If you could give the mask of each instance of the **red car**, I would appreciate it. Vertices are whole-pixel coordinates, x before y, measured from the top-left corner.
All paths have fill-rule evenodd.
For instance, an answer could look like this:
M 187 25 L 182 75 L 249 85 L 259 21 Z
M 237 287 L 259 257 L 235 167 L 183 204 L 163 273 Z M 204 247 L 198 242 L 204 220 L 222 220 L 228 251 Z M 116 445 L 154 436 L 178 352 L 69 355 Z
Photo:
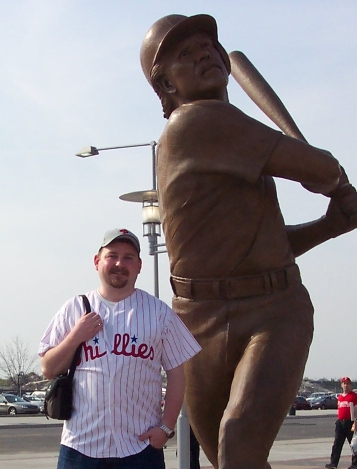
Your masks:
M 294 401 L 294 404 L 293 404 L 296 410 L 311 410 L 312 407 L 311 406 L 310 402 L 306 400 L 303 396 L 297 396 Z

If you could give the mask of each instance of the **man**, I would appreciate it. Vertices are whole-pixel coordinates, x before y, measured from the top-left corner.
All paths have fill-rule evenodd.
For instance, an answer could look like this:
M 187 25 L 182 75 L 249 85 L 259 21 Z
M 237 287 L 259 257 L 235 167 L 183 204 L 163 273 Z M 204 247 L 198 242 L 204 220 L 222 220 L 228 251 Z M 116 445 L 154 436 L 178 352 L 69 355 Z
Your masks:
M 135 288 L 136 279 L 141 270 L 140 247 L 138 238 L 131 232 L 125 229 L 114 229 L 106 233 L 98 253 L 94 257 L 94 264 L 100 278 L 100 288 L 87 294 L 93 312 L 84 315 L 79 297 L 71 298 L 57 313 L 42 338 L 39 350 L 44 375 L 50 379 L 68 370 L 78 344 L 84 343 L 80 361 L 74 374 L 74 411 L 72 417 L 64 423 L 57 469 L 103 469 L 164 469 L 163 447 L 174 432 L 175 424 L 182 404 L 185 384 L 182 364 L 199 351 L 200 347 L 180 320 L 166 304 L 142 290 Z M 167 372 L 167 385 L 165 405 L 162 415 L 161 408 L 161 366 Z
M 250 118 L 228 102 L 227 87 L 230 64 L 227 53 L 218 41 L 216 21 L 208 15 L 170 15 L 157 21 L 147 33 L 141 48 L 141 63 L 145 76 L 161 100 L 165 117 L 169 119 L 158 145 L 157 162 L 160 211 L 170 261 L 171 281 L 174 293 L 173 307 L 202 346 L 202 351 L 185 365 L 187 385 L 185 398 L 190 422 L 198 441 L 216 469 L 262 469 L 269 466 L 267 460 L 272 444 L 300 386 L 313 332 L 313 310 L 308 293 L 302 284 L 295 258 L 320 243 L 355 228 L 357 224 L 357 194 L 336 160 L 328 153 L 286 136 Z M 301 183 L 307 190 L 325 195 L 330 201 L 326 216 L 301 226 L 285 226 L 278 204 L 273 175 Z
M 335 425 L 335 432 L 334 441 L 331 454 L 330 462 L 324 466 L 329 469 L 336 469 L 338 465 L 343 447 L 346 439 L 351 443 L 353 432 L 352 427 L 356 419 L 357 394 L 352 391 L 352 384 L 349 377 L 343 377 L 341 380 L 342 393 L 338 397 L 338 410 L 337 419 Z M 348 469 L 357 469 L 357 455 L 352 455 L 352 464 Z
M 191 425 L 190 427 L 190 468 L 188 469 L 200 469 L 200 449 L 199 444 L 192 430 Z

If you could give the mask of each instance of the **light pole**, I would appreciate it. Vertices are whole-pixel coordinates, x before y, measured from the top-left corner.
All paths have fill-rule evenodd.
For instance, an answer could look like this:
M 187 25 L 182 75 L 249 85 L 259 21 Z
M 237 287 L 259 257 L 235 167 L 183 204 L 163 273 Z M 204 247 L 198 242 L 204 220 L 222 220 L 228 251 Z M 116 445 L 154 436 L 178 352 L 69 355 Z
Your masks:
M 141 191 L 124 194 L 119 197 L 121 200 L 133 202 L 138 202 L 142 203 L 143 236 L 148 237 L 149 245 L 149 254 L 154 257 L 154 293 L 156 297 L 159 297 L 159 287 L 158 264 L 158 255 L 167 251 L 164 249 L 165 244 L 158 244 L 158 237 L 161 236 L 161 224 L 159 216 L 158 198 L 156 190 L 149 190 L 147 191 Z
M 148 237 L 149 245 L 149 254 L 154 257 L 154 295 L 159 298 L 158 254 L 166 252 L 163 248 L 165 244 L 158 244 L 158 237 L 161 236 L 161 224 L 159 216 L 158 201 L 156 186 L 156 147 L 157 143 L 154 140 L 149 143 L 137 144 L 99 148 L 90 146 L 85 147 L 75 155 L 83 158 L 98 155 L 100 151 L 140 147 L 147 146 L 151 146 L 152 158 L 152 189 L 124 194 L 119 197 L 121 200 L 133 202 L 142 202 L 143 237 Z
M 18 394 L 21 398 L 21 381 L 24 375 L 24 372 L 23 371 L 19 371 L 18 376 Z

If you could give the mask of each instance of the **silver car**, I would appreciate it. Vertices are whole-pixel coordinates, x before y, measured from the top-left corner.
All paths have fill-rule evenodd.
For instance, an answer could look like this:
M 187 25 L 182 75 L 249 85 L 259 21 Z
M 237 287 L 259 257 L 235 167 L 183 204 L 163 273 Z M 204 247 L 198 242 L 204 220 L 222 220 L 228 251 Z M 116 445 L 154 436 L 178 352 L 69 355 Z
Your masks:
M 18 414 L 36 414 L 40 413 L 40 409 L 38 405 L 30 403 L 18 396 L 11 394 L 0 394 L 0 413 L 3 414 L 15 415 Z
M 43 413 L 44 413 L 44 400 L 36 396 L 31 395 L 29 396 L 23 396 L 23 399 L 30 403 L 31 403 L 38 406 L 40 408 L 40 412 Z

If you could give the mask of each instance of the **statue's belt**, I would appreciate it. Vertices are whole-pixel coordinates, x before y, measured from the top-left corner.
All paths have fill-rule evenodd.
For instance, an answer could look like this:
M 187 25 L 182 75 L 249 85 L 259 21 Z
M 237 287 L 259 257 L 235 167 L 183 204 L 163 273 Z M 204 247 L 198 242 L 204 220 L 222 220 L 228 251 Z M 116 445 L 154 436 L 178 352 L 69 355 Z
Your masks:
M 207 300 L 232 299 L 250 297 L 269 294 L 278 291 L 287 289 L 291 285 L 301 283 L 301 279 L 298 265 L 294 264 L 280 270 L 266 272 L 258 275 L 242 277 L 235 277 L 211 279 L 192 279 L 174 276 L 171 276 L 170 280 L 173 291 L 176 296 L 194 300 Z

